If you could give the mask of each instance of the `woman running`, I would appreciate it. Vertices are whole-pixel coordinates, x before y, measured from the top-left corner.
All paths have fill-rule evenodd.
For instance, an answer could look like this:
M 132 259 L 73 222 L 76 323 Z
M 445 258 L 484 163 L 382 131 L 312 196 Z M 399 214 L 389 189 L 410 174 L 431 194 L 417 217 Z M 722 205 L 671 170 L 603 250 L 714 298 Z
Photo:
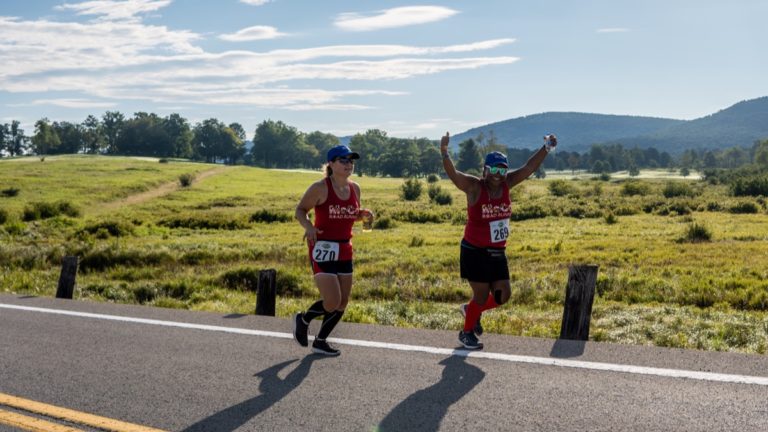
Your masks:
M 445 171 L 454 184 L 466 194 L 468 217 L 460 247 L 460 274 L 463 279 L 467 279 L 472 290 L 473 296 L 469 303 L 460 305 L 460 310 L 465 318 L 464 328 L 459 334 L 459 341 L 467 349 L 483 349 L 483 344 L 476 338 L 484 332 L 480 320 L 482 312 L 506 303 L 511 295 L 507 258 L 505 252 L 506 241 L 509 235 L 509 222 L 511 214 L 511 204 L 509 196 L 509 189 L 525 180 L 537 170 L 547 155 L 558 143 L 554 135 L 545 136 L 545 145 L 530 157 L 524 166 L 509 172 L 507 158 L 503 153 L 495 152 L 488 153 L 485 158 L 482 179 L 456 170 L 448 154 L 449 133 L 442 137 L 440 147 Z
M 311 263 L 315 282 L 322 298 L 316 302 L 305 312 L 296 314 L 294 318 L 294 338 L 303 347 L 308 346 L 308 326 L 314 318 L 323 317 L 320 329 L 312 345 L 312 352 L 332 356 L 340 355 L 339 350 L 328 344 L 326 339 L 341 319 L 348 302 L 352 286 L 352 276 L 353 270 L 352 227 L 355 221 L 367 218 L 372 222 L 373 214 L 370 210 L 360 208 L 360 186 L 349 179 L 354 169 L 354 161 L 360 157 L 358 153 L 352 152 L 349 147 L 342 145 L 331 148 L 327 153 L 326 177 L 310 185 L 298 204 L 295 213 L 296 218 L 305 231 L 304 235 L 308 243 Z M 314 226 L 307 215 L 313 208 L 315 212 Z

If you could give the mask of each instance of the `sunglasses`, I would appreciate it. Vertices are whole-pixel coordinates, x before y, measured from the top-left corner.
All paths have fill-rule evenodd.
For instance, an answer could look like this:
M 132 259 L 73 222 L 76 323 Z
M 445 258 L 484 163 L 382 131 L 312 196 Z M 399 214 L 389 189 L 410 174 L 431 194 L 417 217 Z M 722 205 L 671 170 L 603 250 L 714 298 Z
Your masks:
M 353 159 L 345 158 L 339 158 L 334 161 L 342 163 L 344 165 L 350 164 L 354 164 L 354 160 Z
M 504 167 L 497 167 L 493 166 L 493 167 L 488 166 L 488 167 L 490 174 L 495 175 L 495 174 L 504 175 L 508 172 L 508 168 Z

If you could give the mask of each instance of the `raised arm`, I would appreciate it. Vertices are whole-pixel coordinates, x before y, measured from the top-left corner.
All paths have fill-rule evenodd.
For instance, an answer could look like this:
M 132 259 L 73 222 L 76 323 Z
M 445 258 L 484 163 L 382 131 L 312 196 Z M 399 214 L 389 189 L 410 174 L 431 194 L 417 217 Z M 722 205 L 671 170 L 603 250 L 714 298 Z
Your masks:
M 446 173 L 458 189 L 468 193 L 475 187 L 477 186 L 479 179 L 456 170 L 448 152 L 449 136 L 448 132 L 441 138 L 440 151 L 442 156 L 443 164 Z
M 538 169 L 548 154 L 557 144 L 557 138 L 553 135 L 547 135 L 545 138 L 545 142 L 544 146 L 531 156 L 525 165 L 513 171 L 508 172 L 505 179 L 508 186 L 512 187 L 520 183 L 526 179 Z

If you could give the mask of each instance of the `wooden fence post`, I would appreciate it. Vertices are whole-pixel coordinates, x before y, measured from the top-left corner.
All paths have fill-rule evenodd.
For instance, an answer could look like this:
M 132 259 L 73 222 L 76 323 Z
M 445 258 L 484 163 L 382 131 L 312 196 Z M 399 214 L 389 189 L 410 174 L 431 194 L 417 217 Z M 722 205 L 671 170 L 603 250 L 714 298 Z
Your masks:
M 56 298 L 71 299 L 73 298 L 78 262 L 78 256 L 65 256 L 62 260 L 62 269 L 61 271 L 57 289 Z
M 276 269 L 268 269 L 259 271 L 259 278 L 257 286 L 257 290 L 256 315 L 275 316 L 276 290 Z
M 595 290 L 598 269 L 598 265 L 573 265 L 569 267 L 569 274 L 561 330 L 560 339 L 580 340 L 584 341 L 588 340 L 591 314 Z

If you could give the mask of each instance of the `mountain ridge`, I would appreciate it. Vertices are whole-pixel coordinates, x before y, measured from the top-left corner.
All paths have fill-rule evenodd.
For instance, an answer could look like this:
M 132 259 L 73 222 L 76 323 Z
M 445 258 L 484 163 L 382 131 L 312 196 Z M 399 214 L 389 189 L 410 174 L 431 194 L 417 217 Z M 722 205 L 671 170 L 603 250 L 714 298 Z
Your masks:
M 541 145 L 543 135 L 554 132 L 569 151 L 587 152 L 592 144 L 621 144 L 627 147 L 653 148 L 677 154 L 687 149 L 707 150 L 750 145 L 757 140 L 768 138 L 768 96 L 742 101 L 712 114 L 691 120 L 681 120 L 653 117 L 573 112 L 549 112 L 529 115 L 492 123 L 467 130 L 452 137 L 451 143 L 454 149 L 464 140 L 483 134 L 486 141 L 492 133 L 499 143 L 507 147 L 532 149 Z

